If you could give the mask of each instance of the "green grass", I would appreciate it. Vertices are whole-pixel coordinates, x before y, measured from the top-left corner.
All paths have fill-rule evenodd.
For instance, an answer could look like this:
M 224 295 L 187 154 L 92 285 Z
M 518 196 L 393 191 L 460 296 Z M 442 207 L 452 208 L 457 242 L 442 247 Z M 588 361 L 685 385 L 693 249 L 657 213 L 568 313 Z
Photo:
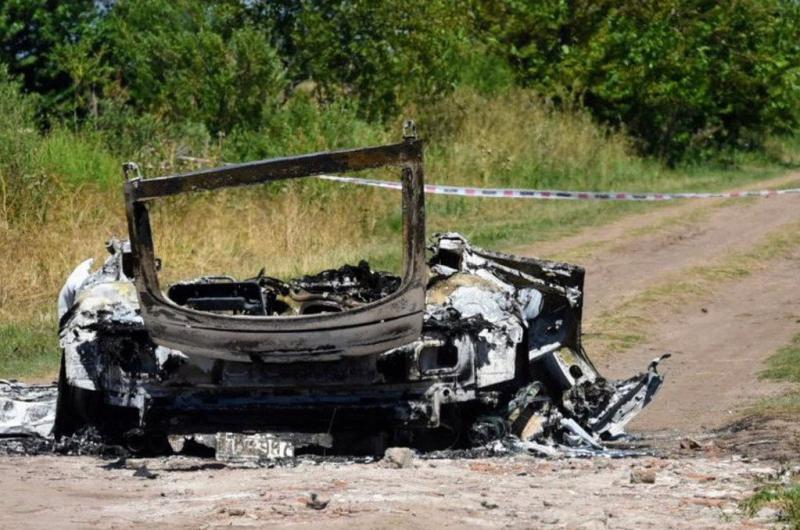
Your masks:
M 800 383 L 800 334 L 793 338 L 792 342 L 779 350 L 771 357 L 767 360 L 767 368 L 759 374 L 761 378 L 796 383 Z
M 768 506 L 779 509 L 779 520 L 792 529 L 800 530 L 800 485 L 766 484 L 761 487 L 750 497 L 741 503 L 741 508 L 747 516 L 752 517 L 763 507 Z M 766 368 L 758 375 L 762 379 L 794 383 L 800 383 L 800 334 L 797 334 L 789 344 L 781 348 L 766 361 Z M 757 415 L 776 417 L 789 417 L 795 421 L 800 411 L 800 391 L 796 390 L 782 395 L 762 400 L 753 407 L 750 412 Z
M 781 348 L 767 360 L 765 369 L 758 376 L 762 379 L 792 383 L 800 383 L 800 334 L 797 334 L 789 344 Z M 751 413 L 764 416 L 782 416 L 796 418 L 800 413 L 800 389 L 796 389 L 777 396 L 762 399 L 751 408 Z
M 794 167 L 800 164 L 800 134 L 787 135 L 789 136 L 773 137 L 766 140 L 764 147 L 764 154 L 773 160 L 788 167 Z
M 22 378 L 53 373 L 53 367 L 58 365 L 60 353 L 56 331 L 50 323 L 21 323 L 17 324 L 0 324 L 0 378 Z
M 753 495 L 741 503 L 740 507 L 747 516 L 751 517 L 755 515 L 765 506 L 770 506 L 779 510 L 779 520 L 788 525 L 788 527 L 796 530 L 800 530 L 800 486 L 796 485 L 780 485 L 770 484 L 762 487 Z
M 115 186 L 122 182 L 123 175 L 120 162 L 106 150 L 101 140 L 88 135 L 83 135 L 78 138 L 70 131 L 61 128 L 51 131 L 40 145 L 37 154 L 39 158 L 37 164 L 44 168 L 46 172 L 54 177 L 55 181 L 65 186 L 69 189 L 87 185 L 99 185 L 105 187 Z

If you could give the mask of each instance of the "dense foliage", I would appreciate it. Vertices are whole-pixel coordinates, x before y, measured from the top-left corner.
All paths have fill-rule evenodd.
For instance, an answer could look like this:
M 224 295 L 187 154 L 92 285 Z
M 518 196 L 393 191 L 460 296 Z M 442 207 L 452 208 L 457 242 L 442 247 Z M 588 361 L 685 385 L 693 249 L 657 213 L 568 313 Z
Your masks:
M 60 64 L 58 51 L 63 46 L 80 41 L 91 25 L 96 22 L 101 6 L 90 0 L 4 0 L 0 5 L 0 61 L 10 65 L 13 74 L 23 75 L 27 90 L 52 96 L 47 105 L 52 105 L 69 94 L 71 90 L 70 77 Z
M 105 131 L 114 147 L 126 151 L 132 138 L 139 143 L 158 129 L 177 128 L 209 135 L 271 131 L 296 124 L 297 108 L 344 106 L 355 118 L 375 122 L 391 121 L 411 105 L 428 105 L 459 86 L 470 86 L 483 93 L 525 86 L 563 106 L 585 106 L 596 119 L 629 132 L 638 142 L 641 151 L 671 162 L 728 148 L 756 149 L 768 134 L 793 132 L 798 126 L 800 82 L 800 4 L 794 0 L 416 0 L 372 2 L 367 0 L 105 0 L 7 0 L 0 4 L 0 60 L 23 81 L 25 90 L 40 95 L 37 115 L 43 128 L 65 119 L 73 126 Z
M 496 38 L 495 48 L 512 64 L 519 81 L 546 94 L 567 97 L 584 103 L 598 119 L 622 126 L 640 140 L 645 151 L 673 161 L 685 153 L 726 146 L 745 148 L 756 146 L 766 132 L 788 132 L 797 126 L 800 88 L 800 4 L 790 0 L 737 0 L 726 2 L 711 0 L 545 0 L 537 2 L 512 2 L 487 2 L 480 8 L 481 31 Z

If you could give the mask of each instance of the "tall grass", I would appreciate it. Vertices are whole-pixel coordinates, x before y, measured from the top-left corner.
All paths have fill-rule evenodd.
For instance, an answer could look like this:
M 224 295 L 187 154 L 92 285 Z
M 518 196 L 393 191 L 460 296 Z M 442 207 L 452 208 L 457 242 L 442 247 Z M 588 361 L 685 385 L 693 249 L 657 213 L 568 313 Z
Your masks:
M 605 189 L 621 182 L 627 183 L 636 178 L 654 180 L 660 176 L 659 166 L 632 155 L 630 140 L 623 134 L 597 125 L 586 112 L 576 109 L 570 111 L 558 110 L 548 101 L 529 91 L 514 89 L 490 98 L 465 89 L 424 111 L 421 125 L 423 132 L 434 139 L 429 166 L 430 174 L 445 182 L 485 185 L 512 185 L 522 187 L 569 187 Z
M 161 279 L 168 282 L 195 276 L 225 274 L 240 278 L 253 277 L 263 266 L 269 275 L 286 278 L 318 271 L 367 258 L 372 265 L 400 273 L 402 236 L 399 224 L 391 221 L 392 217 L 401 218 L 400 194 L 386 193 L 373 189 L 311 189 L 316 183 L 301 183 L 293 182 L 273 194 L 260 189 L 235 189 L 189 198 L 166 201 L 151 210 L 156 250 L 163 263 Z
M 216 163 L 380 143 L 399 139 L 399 121 L 386 127 L 361 121 L 347 104 L 323 106 L 299 94 L 257 132 L 236 132 L 227 138 L 212 138 L 196 127 L 171 128 L 158 136 L 148 124 L 134 153 L 128 144 L 113 139 L 128 135 L 106 124 L 78 132 L 58 127 L 45 134 L 37 132 L 28 100 L 0 81 L 0 338 L 0 377 L 55 370 L 57 358 L 55 300 L 63 281 L 75 265 L 90 256 L 103 260 L 105 239 L 127 236 L 121 193 L 120 162 L 133 158 L 141 162 L 148 177 L 188 169 L 179 155 L 201 156 Z M 399 193 L 306 179 L 264 187 L 172 198 L 152 207 L 157 252 L 164 262 L 163 282 L 205 274 L 229 274 L 248 278 L 264 266 L 269 274 L 282 277 L 310 272 L 365 258 L 382 269 L 400 269 L 401 210 Z M 551 187 L 574 189 L 717 189 L 762 175 L 763 166 L 737 171 L 710 170 L 668 171 L 657 164 L 634 156 L 625 135 L 595 125 L 581 109 L 560 112 L 531 92 L 516 90 L 489 97 L 464 90 L 430 108 L 408 109 L 406 116 L 418 116 L 421 136 L 427 139 L 426 164 L 428 182 L 467 183 L 490 186 Z M 458 230 L 482 245 L 502 246 L 552 238 L 650 206 L 637 204 L 551 203 L 427 196 L 428 231 Z

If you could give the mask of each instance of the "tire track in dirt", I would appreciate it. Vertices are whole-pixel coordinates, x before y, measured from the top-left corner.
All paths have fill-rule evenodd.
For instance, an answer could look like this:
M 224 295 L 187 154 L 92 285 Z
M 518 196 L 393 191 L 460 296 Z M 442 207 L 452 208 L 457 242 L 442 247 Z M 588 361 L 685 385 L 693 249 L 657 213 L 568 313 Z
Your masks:
M 800 197 L 785 195 L 765 199 L 727 200 L 722 204 L 698 200 L 624 218 L 607 226 L 594 227 L 569 238 L 525 248 L 515 249 L 516 253 L 552 259 L 569 259 L 570 253 L 589 254 L 583 258 L 571 258 L 571 262 L 580 264 L 587 269 L 585 292 L 585 317 L 590 318 L 657 282 L 666 275 L 690 267 L 703 264 L 720 255 L 738 249 L 746 249 L 779 226 L 800 219 Z M 798 172 L 786 176 L 761 182 L 749 188 L 772 188 L 796 182 L 800 179 Z M 685 221 L 694 215 L 698 217 L 697 224 L 687 225 Z
M 800 249 L 796 249 L 793 254 L 744 279 L 725 282 L 708 298 L 700 299 L 676 312 L 664 316 L 648 333 L 649 341 L 609 360 L 607 371 L 610 376 L 621 377 L 642 369 L 650 359 L 667 351 L 674 356 L 663 365 L 667 378 L 659 396 L 630 426 L 636 430 L 675 429 L 686 432 L 722 427 L 760 399 L 783 392 L 792 385 L 758 380 L 758 373 L 764 369 L 764 361 L 779 348 L 789 343 L 793 336 L 800 333 Z
M 786 225 L 800 218 L 800 200 L 781 196 L 780 200 L 765 199 L 752 201 L 717 209 L 710 214 L 709 218 L 692 227 L 677 226 L 675 230 L 658 231 L 652 235 L 633 238 L 612 248 L 610 252 L 590 259 L 587 265 L 587 315 L 590 319 L 600 311 L 612 307 L 629 296 L 646 288 L 668 274 L 695 266 L 702 265 L 732 251 L 747 249 L 782 225 Z
M 647 315 L 654 323 L 648 326 L 646 343 L 603 360 L 604 372 L 613 377 L 625 376 L 644 368 L 649 360 L 666 350 L 676 354 L 664 367 L 668 380 L 658 398 L 631 426 L 633 430 L 677 429 L 687 431 L 718 427 L 733 420 L 737 414 L 760 398 L 784 390 L 785 385 L 758 381 L 757 374 L 763 367 L 763 361 L 800 331 L 800 248 L 743 279 L 721 281 L 718 288 L 677 309 L 654 307 Z M 716 262 L 732 253 L 753 248 L 769 235 L 800 220 L 800 200 L 796 197 L 784 197 L 736 202 L 730 201 L 697 215 L 698 210 L 710 206 L 699 204 L 685 204 L 623 219 L 607 227 L 596 227 L 568 239 L 529 249 L 526 254 L 557 258 L 599 239 L 588 258 L 579 262 L 587 268 L 586 289 L 586 313 L 589 320 L 604 312 L 612 311 L 625 300 L 690 268 Z M 797 173 L 760 185 L 775 186 L 798 179 Z M 592 346 L 590 335 L 585 343 L 591 356 Z M 695 224 L 679 222 L 690 215 Z M 658 227 L 649 231 L 640 227 Z

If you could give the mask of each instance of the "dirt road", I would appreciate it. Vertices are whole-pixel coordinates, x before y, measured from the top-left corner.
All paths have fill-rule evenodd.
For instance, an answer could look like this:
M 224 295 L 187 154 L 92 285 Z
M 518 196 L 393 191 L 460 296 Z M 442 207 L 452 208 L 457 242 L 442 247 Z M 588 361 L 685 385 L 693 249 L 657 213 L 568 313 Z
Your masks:
M 609 376 L 619 377 L 645 366 L 649 359 L 669 350 L 674 357 L 663 366 L 668 378 L 656 402 L 632 422 L 631 429 L 697 431 L 729 424 L 740 411 L 752 405 L 757 398 L 781 391 L 783 386 L 756 379 L 764 360 L 800 332 L 800 248 L 794 248 L 784 257 L 742 279 L 721 280 L 711 293 L 699 294 L 681 308 L 654 306 L 645 308 L 650 319 L 658 322 L 647 331 L 648 341 L 624 353 L 612 356 L 604 362 Z M 800 196 L 783 196 L 767 199 L 687 202 L 640 215 L 630 216 L 609 226 L 595 227 L 568 239 L 516 250 L 520 253 L 558 258 L 574 256 L 586 267 L 586 327 L 590 332 L 602 314 L 613 314 L 616 307 L 650 287 L 666 283 L 693 267 L 721 262 L 731 255 L 756 247 L 770 235 L 796 229 L 800 216 Z M 800 181 L 800 173 L 759 184 L 764 187 L 785 186 Z M 586 334 L 586 349 L 592 354 L 592 335 Z
M 413 468 L 385 469 L 376 464 L 303 463 L 290 469 L 209 469 L 180 471 L 176 462 L 150 460 L 147 464 L 155 479 L 134 478 L 132 468 L 106 470 L 93 458 L 27 457 L 0 461 L 3 491 L 0 501 L 0 525 L 5 528 L 212 528 L 224 527 L 317 528 L 478 528 L 482 527 L 599 529 L 604 528 L 638 529 L 761 528 L 768 520 L 742 520 L 736 503 L 750 494 L 753 481 L 776 475 L 778 467 L 739 460 L 704 458 L 666 460 L 649 458 L 630 460 L 545 460 L 529 457 L 476 460 L 418 461 Z M 631 483 L 631 473 L 653 476 L 655 483 Z M 310 506 L 311 493 L 317 494 L 316 509 Z M 178 463 L 191 469 L 191 461 Z
M 778 385 L 756 380 L 764 359 L 800 331 L 800 248 L 788 248 L 752 271 L 716 280 L 712 287 L 681 297 L 681 305 L 664 303 L 664 293 L 645 309 L 649 321 L 640 343 L 599 363 L 609 376 L 629 375 L 666 350 L 675 356 L 663 365 L 668 380 L 655 402 L 630 426 L 632 431 L 648 432 L 651 440 L 667 450 L 670 458 L 547 460 L 522 456 L 469 460 L 417 460 L 407 469 L 386 469 L 378 463 L 360 464 L 302 462 L 294 468 L 240 469 L 178 458 L 130 461 L 114 470 L 101 467 L 108 463 L 92 457 L 0 457 L 0 528 L 126 528 L 131 527 L 212 528 L 221 526 L 367 528 L 490 527 L 539 528 L 762 528 L 774 523 L 776 514 L 764 513 L 752 520 L 744 517 L 738 505 L 761 482 L 779 475 L 779 464 L 736 455 L 741 447 L 762 448 L 759 456 L 773 457 L 761 431 L 744 441 L 702 441 L 701 451 L 678 451 L 680 437 L 725 424 L 760 397 L 783 389 Z M 763 199 L 677 203 L 591 229 L 564 240 L 518 249 L 518 253 L 571 260 L 587 267 L 587 351 L 598 339 L 591 333 L 634 298 L 709 264 L 726 263 L 800 222 L 800 196 Z M 798 173 L 758 186 L 779 186 L 800 181 Z M 144 463 L 154 475 L 152 479 L 134 477 L 134 470 Z M 796 462 L 796 445 L 781 456 Z M 632 475 L 648 477 L 644 483 L 632 481 Z M 778 435 L 797 438 L 798 429 Z

